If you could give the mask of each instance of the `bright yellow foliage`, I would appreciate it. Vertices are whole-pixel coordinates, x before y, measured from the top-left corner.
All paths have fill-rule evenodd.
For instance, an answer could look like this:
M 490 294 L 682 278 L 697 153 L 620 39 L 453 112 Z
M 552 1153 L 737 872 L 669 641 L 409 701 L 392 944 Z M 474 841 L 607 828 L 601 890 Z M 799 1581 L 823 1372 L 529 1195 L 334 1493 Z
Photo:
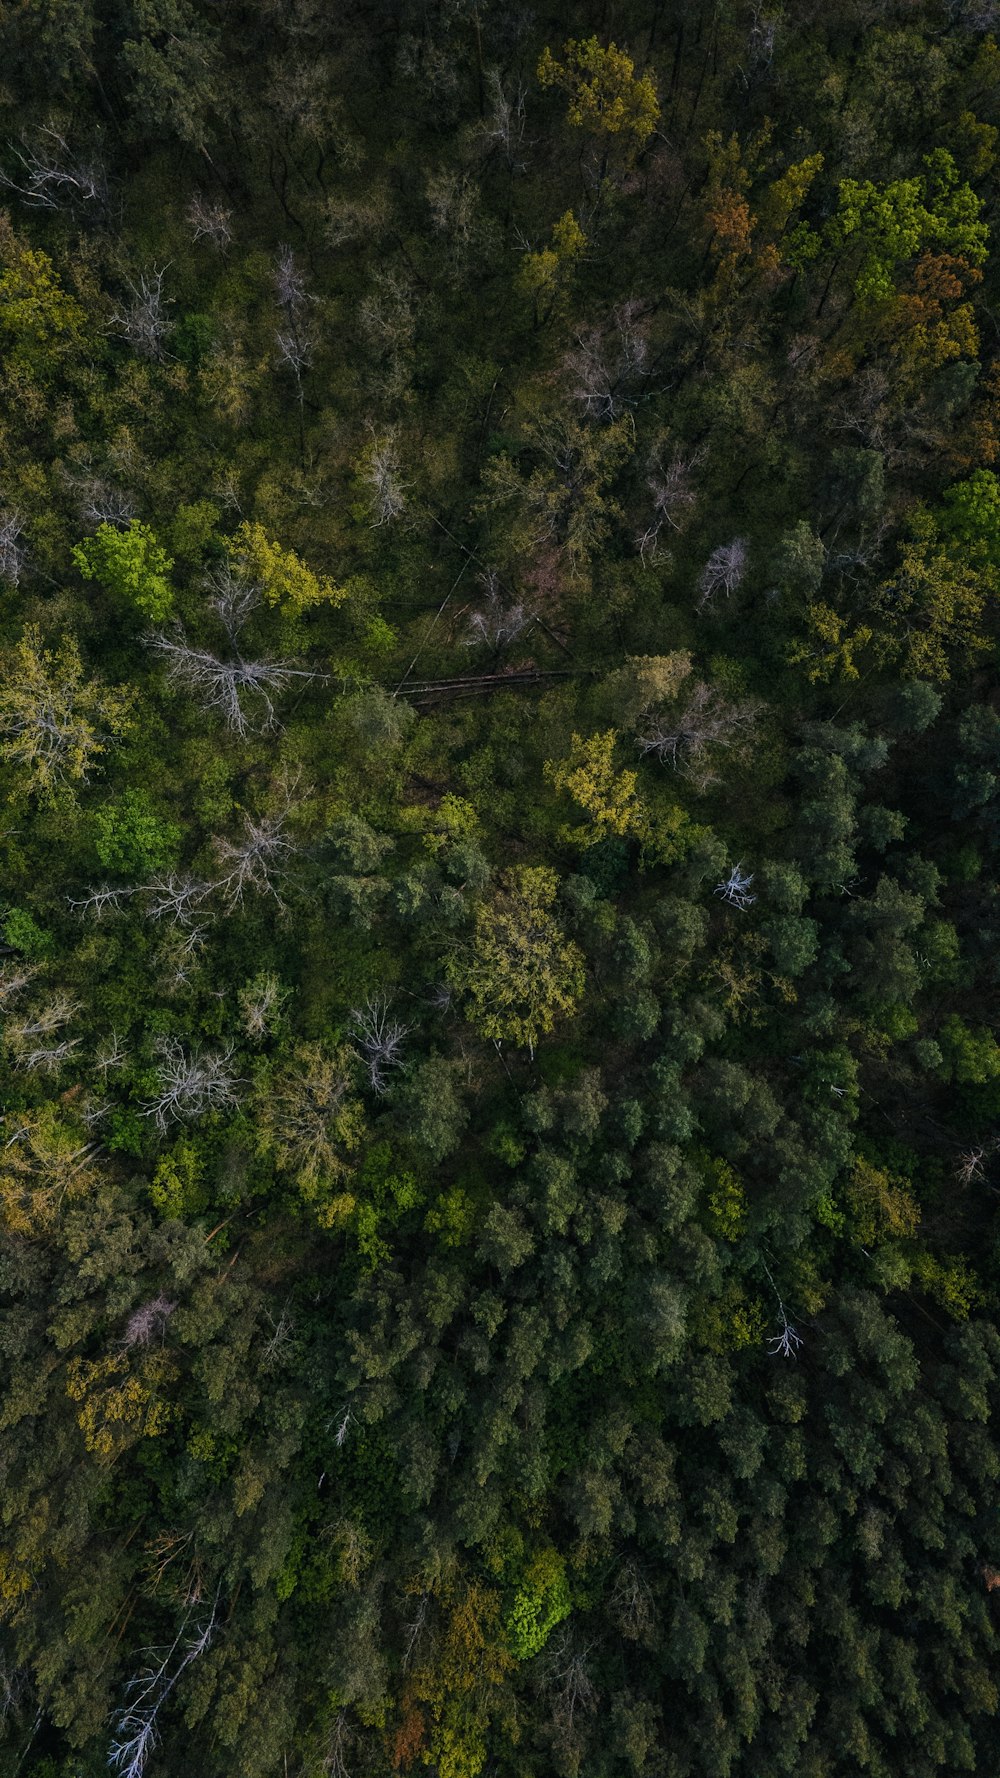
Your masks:
M 551 1031 L 558 1017 L 572 1012 L 584 992 L 584 957 L 576 945 L 567 939 L 552 911 L 559 883 L 554 870 L 539 866 L 511 870 L 499 892 L 476 910 L 474 935 L 471 944 L 451 957 L 446 967 L 450 982 L 470 997 L 472 1020 L 486 1038 L 533 1046 L 538 1037 Z
M 557 62 L 547 47 L 538 64 L 537 76 L 543 87 L 557 86 L 569 94 L 568 122 L 598 135 L 631 136 L 640 147 L 656 127 L 660 114 L 654 83 L 650 75 L 636 76 L 633 59 L 613 43 L 602 49 L 596 36 L 583 41 L 571 40 L 564 47 L 565 62 Z
M 20 353 L 27 359 L 51 357 L 51 348 L 73 343 L 82 333 L 85 316 L 81 305 L 63 289 L 49 257 L 41 250 L 30 248 L 19 239 L 5 216 L 0 221 L 0 255 L 4 267 L 0 282 L 0 333 L 12 337 Z
M 832 680 L 837 675 L 848 681 L 856 681 L 860 676 L 854 657 L 873 639 L 871 627 L 860 625 L 850 632 L 846 620 L 824 602 L 815 602 L 809 606 L 808 619 L 812 635 L 809 642 L 819 642 L 819 647 L 805 645 L 794 650 L 791 657 L 794 663 L 808 663 L 807 678 L 812 682 Z
M 527 254 L 522 262 L 519 274 L 519 283 L 525 294 L 532 298 L 537 310 L 544 305 L 549 312 L 556 299 L 568 286 L 570 274 L 586 247 L 586 238 L 572 211 L 568 210 L 552 227 L 552 246 Z
M 424 1762 L 433 1766 L 438 1778 L 476 1778 L 485 1761 L 487 1746 L 486 1733 L 503 1681 L 514 1665 L 503 1626 L 499 1593 L 474 1582 L 449 1603 L 447 1624 L 433 1659 L 414 1673 L 410 1696 L 421 1705 L 428 1736 L 428 1746 L 420 1751 Z
M 983 1303 L 983 1292 L 969 1263 L 960 1255 L 947 1255 L 939 1258 L 927 1252 L 916 1255 L 913 1266 L 913 1278 L 919 1287 L 957 1321 L 967 1320 L 971 1312 Z
M 846 1194 L 853 1216 L 856 1237 L 862 1246 L 870 1246 L 882 1239 L 908 1237 L 915 1233 L 920 1221 L 920 1210 L 908 1189 L 908 1181 L 894 1176 L 858 1157 L 854 1163 Z
M 49 1102 L 34 1112 L 6 1118 L 0 1153 L 0 1224 L 12 1234 L 35 1237 L 51 1226 L 65 1197 L 79 1197 L 94 1186 L 95 1176 L 91 1163 L 91 1146 L 81 1128 L 69 1121 L 56 1104 Z
M 776 234 L 782 233 L 792 216 L 800 207 L 824 164 L 824 155 L 818 152 L 788 167 L 783 175 L 770 185 L 763 209 L 763 217 L 770 229 Z
M 250 575 L 261 583 L 266 603 L 279 608 L 285 615 L 298 616 L 316 605 L 341 603 L 346 595 L 344 589 L 338 588 L 329 580 L 316 574 L 294 552 L 269 539 L 261 524 L 245 522 L 238 527 L 233 539 L 234 551 Z
M 131 1360 L 124 1351 L 113 1352 L 93 1361 L 76 1356 L 68 1365 L 67 1395 L 79 1404 L 77 1416 L 88 1449 L 105 1465 L 110 1465 L 124 1450 L 142 1438 L 159 1436 L 171 1418 L 170 1405 L 157 1398 L 157 1393 L 177 1372 L 167 1352 L 160 1350 L 144 1354 L 141 1371 L 131 1369 Z
M 62 786 L 86 780 L 93 764 L 105 752 L 110 738 L 128 732 L 133 696 L 86 679 L 76 640 L 67 637 L 55 651 L 43 649 L 38 628 L 28 625 L 19 641 L 0 656 L 0 756 L 17 769 L 19 790 L 51 802 Z
M 888 621 L 888 629 L 878 637 L 881 657 L 900 662 L 906 674 L 943 682 L 950 677 L 951 656 L 956 653 L 970 663 L 989 650 L 990 642 L 980 629 L 988 596 L 996 590 L 996 574 L 985 561 L 972 565 L 960 551 L 946 548 L 940 541 L 931 515 L 921 515 L 914 524 L 914 539 L 903 546 L 898 571 L 878 589 L 878 602 Z
M 639 794 L 637 773 L 631 769 L 617 770 L 614 761 L 617 731 L 610 729 L 586 738 L 573 734 L 571 753 L 566 760 L 546 763 L 545 775 L 556 788 L 565 790 L 589 818 L 586 826 L 565 830 L 565 837 L 572 842 L 587 846 L 611 836 L 644 839 L 649 831 L 649 817 Z

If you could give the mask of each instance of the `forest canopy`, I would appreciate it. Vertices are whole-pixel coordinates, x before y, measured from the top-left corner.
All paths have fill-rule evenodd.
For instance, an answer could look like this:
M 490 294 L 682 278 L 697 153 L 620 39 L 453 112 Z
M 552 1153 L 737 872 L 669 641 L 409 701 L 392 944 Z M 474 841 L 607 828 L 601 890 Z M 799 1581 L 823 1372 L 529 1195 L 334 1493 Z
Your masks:
M 995 1778 L 1000 1731 L 1000 948 L 1000 348 L 1000 6 L 992 0 L 638 0 L 535 8 L 497 0 L 0 0 L 0 1778 L 393 1778 Z

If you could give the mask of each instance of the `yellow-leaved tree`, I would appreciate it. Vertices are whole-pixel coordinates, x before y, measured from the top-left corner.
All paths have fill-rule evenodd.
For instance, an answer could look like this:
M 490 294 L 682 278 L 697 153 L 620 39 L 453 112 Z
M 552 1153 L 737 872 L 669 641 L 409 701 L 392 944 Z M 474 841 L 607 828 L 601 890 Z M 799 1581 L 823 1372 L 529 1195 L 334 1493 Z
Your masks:
M 899 663 L 905 675 L 940 681 L 948 680 L 955 656 L 969 665 L 988 652 L 991 645 L 984 622 L 987 605 L 995 597 L 1000 576 L 990 559 L 970 549 L 965 539 L 956 542 L 943 538 L 934 515 L 920 511 L 911 522 L 911 539 L 903 543 L 896 572 L 877 589 L 873 602 L 890 626 L 875 637 L 880 658 Z
M 12 1235 L 36 1237 L 52 1224 L 65 1200 L 90 1192 L 95 1183 L 93 1160 L 96 1144 L 89 1140 L 85 1127 L 51 1100 L 37 1109 L 9 1116 L 4 1122 L 0 1146 L 0 1224 Z
M 475 1581 L 461 1589 L 450 1587 L 442 1600 L 445 1619 L 428 1657 L 414 1671 L 403 1696 L 404 1716 L 395 1738 L 393 1765 L 405 1769 L 418 1757 L 442 1778 L 476 1778 L 485 1763 L 491 1721 L 500 1717 L 509 1740 L 516 1733 L 504 1683 L 514 1664 L 502 1618 L 500 1593 Z
M 38 627 L 27 626 L 20 640 L 0 656 L 0 756 L 16 769 L 17 791 L 49 802 L 76 783 L 84 782 L 112 739 L 128 731 L 133 700 L 130 692 L 104 686 L 98 681 L 86 678 L 78 646 L 69 636 L 53 651 L 43 648 Z
M 585 849 L 606 840 L 617 839 L 639 843 L 644 863 L 671 862 L 681 856 L 696 833 L 686 812 L 679 804 L 659 796 L 648 802 L 640 790 L 637 772 L 630 768 L 619 768 L 615 762 L 618 731 L 610 729 L 585 737 L 573 733 L 570 754 L 562 760 L 547 762 L 544 769 L 548 781 L 571 797 L 587 818 L 583 823 L 561 829 L 562 840 Z M 649 683 L 659 681 L 655 656 Z
M 572 210 L 568 210 L 551 228 L 551 245 L 526 254 L 522 263 L 518 280 L 520 287 L 533 303 L 535 325 L 542 325 L 551 318 L 561 298 L 569 293 L 572 274 L 586 248 L 586 238 Z
M 331 1227 L 346 1220 L 356 1205 L 347 1185 L 352 1173 L 351 1157 L 359 1147 L 364 1130 L 363 1106 L 352 1088 L 352 1059 L 344 1048 L 328 1053 L 315 1042 L 299 1045 L 290 1058 L 274 1071 L 262 1070 L 257 1092 L 257 1132 L 261 1151 L 272 1157 L 279 1168 L 293 1178 L 305 1202 L 311 1206 L 320 1226 Z
M 265 601 L 289 616 L 298 616 L 318 605 L 339 605 L 345 597 L 345 591 L 307 566 L 298 555 L 269 538 L 263 526 L 252 522 L 244 522 L 237 528 L 232 541 L 233 554 L 247 575 L 260 583 Z
M 172 1405 L 163 1399 L 163 1391 L 177 1373 L 176 1363 L 166 1350 L 154 1346 L 136 1353 L 114 1351 L 92 1360 L 76 1355 L 67 1366 L 67 1394 L 77 1405 L 77 1419 L 87 1447 L 102 1465 L 111 1465 L 123 1452 L 143 1438 L 160 1436 L 172 1418 Z
M 633 770 L 616 768 L 614 757 L 617 737 L 615 730 L 609 729 L 586 738 L 573 733 L 570 754 L 566 759 L 545 764 L 545 775 L 557 789 L 565 790 L 583 811 L 587 819 L 584 825 L 565 829 L 562 836 L 570 842 L 586 846 L 610 837 L 643 839 L 648 831 L 648 815 L 639 794 L 637 773 Z
M 585 40 L 569 40 L 563 48 L 564 61 L 558 61 L 546 47 L 536 70 L 542 87 L 557 87 L 569 94 L 568 122 L 600 137 L 623 137 L 635 148 L 641 147 L 656 127 L 660 114 L 655 86 L 650 74 L 637 75 L 632 57 L 612 42 L 604 49 L 595 35 Z
M 581 997 L 584 985 L 584 957 L 578 946 L 566 937 L 553 910 L 559 885 L 555 871 L 545 866 L 511 869 L 493 897 L 477 907 L 472 940 L 449 957 L 445 970 L 451 983 L 469 998 L 471 1019 L 485 1037 L 527 1045 L 532 1052 L 537 1039 L 553 1029 L 558 1017 L 571 1014 Z

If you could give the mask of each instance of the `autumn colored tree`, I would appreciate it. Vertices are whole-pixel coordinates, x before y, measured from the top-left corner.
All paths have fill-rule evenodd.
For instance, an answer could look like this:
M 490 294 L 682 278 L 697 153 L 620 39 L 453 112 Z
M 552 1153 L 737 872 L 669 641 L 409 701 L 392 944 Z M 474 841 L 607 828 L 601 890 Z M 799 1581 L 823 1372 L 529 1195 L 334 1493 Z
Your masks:
M 103 754 L 130 728 L 133 699 L 128 690 L 115 690 L 86 677 L 78 645 L 68 637 L 54 650 L 44 648 L 38 628 L 29 626 L 15 645 L 5 651 L 0 664 L 0 755 L 13 769 L 15 793 L 49 801 L 87 781 Z
M 623 136 L 640 149 L 655 128 L 660 114 L 654 82 L 648 74 L 636 76 L 633 58 L 612 43 L 603 49 L 596 36 L 585 40 L 570 40 L 563 48 L 564 61 L 558 61 L 546 47 L 538 64 L 537 76 L 542 87 L 556 87 L 569 94 L 568 122 L 600 138 Z
M 540 1037 L 554 1028 L 557 1019 L 574 1011 L 584 988 L 584 958 L 578 946 L 566 937 L 553 910 L 557 899 L 557 877 L 549 868 L 525 866 L 509 873 L 496 894 L 477 908 L 472 938 L 450 954 L 447 965 L 449 980 L 468 998 L 472 1020 L 487 1038 L 533 1047 Z

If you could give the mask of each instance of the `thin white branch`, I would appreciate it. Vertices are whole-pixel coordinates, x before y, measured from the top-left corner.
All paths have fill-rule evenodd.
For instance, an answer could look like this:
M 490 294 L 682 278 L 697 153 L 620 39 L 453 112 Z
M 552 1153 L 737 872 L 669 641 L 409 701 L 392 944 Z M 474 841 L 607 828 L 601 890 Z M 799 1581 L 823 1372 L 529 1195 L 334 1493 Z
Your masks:
M 158 1041 L 157 1094 L 141 1108 L 145 1116 L 154 1118 L 159 1129 L 165 1132 L 171 1122 L 187 1121 L 199 1117 L 212 1110 L 224 1109 L 238 1103 L 238 1087 L 243 1084 L 229 1067 L 234 1049 L 231 1043 L 223 1052 L 202 1054 L 184 1049 L 178 1039 L 169 1036 Z
M 271 694 L 280 695 L 293 676 L 310 678 L 308 673 L 298 673 L 283 661 L 223 661 L 209 651 L 188 644 L 181 630 L 174 639 L 159 632 L 149 636 L 149 647 L 166 659 L 168 675 L 173 683 L 181 685 L 201 701 L 206 709 L 220 714 L 231 731 L 243 738 L 253 732 L 265 732 L 278 726 Z M 252 721 L 244 705 L 245 698 L 255 699 L 260 707 L 257 721 Z
M 390 1002 L 384 994 L 368 998 L 364 1007 L 354 1009 L 350 1016 L 355 1038 L 355 1045 L 365 1063 L 371 1088 L 379 1096 L 387 1090 L 389 1072 L 403 1064 L 402 1046 L 411 1028 L 390 1017 Z
M 744 875 L 741 862 L 732 867 L 728 877 L 716 886 L 714 893 L 739 910 L 744 911 L 754 904 L 757 898 L 755 894 L 749 892 L 753 879 L 753 873 Z
M 703 609 L 715 599 L 721 591 L 728 598 L 739 588 L 745 575 L 747 563 L 747 546 L 745 538 L 737 537 L 727 544 L 718 546 L 709 557 L 699 579 L 699 607 Z

